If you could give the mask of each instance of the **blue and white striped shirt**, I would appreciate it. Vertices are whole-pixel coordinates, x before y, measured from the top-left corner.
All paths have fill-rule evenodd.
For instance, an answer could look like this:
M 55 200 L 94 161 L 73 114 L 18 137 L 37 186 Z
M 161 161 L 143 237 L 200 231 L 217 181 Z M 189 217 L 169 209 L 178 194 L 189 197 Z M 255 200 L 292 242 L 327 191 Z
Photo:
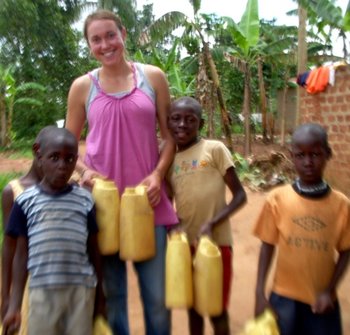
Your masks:
M 30 276 L 29 287 L 34 288 L 54 288 L 72 286 L 96 287 L 95 273 L 87 252 L 87 242 L 89 234 L 97 233 L 94 204 L 91 194 L 86 190 L 76 185 L 71 186 L 63 192 L 55 195 L 47 194 L 42 189 L 37 185 L 26 189 L 16 200 L 12 210 L 5 233 L 13 237 L 24 236 L 28 238 L 28 269 Z

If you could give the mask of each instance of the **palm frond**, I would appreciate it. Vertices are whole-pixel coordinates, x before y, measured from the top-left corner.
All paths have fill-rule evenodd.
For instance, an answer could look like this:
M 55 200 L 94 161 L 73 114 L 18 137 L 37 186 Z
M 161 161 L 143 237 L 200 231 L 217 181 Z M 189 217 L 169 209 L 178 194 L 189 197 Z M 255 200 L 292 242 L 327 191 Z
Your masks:
M 139 41 L 141 45 L 145 45 L 157 42 L 163 39 L 168 36 L 177 28 L 184 25 L 189 19 L 184 13 L 177 11 L 173 11 L 167 13 L 162 16 L 157 20 L 142 33 L 140 37 L 140 41 Z

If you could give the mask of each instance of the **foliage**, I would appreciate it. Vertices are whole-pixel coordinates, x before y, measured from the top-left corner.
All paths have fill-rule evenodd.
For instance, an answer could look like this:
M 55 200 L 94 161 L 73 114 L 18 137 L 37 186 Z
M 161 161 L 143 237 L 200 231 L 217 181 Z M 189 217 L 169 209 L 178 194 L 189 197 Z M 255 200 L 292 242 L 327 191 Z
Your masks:
M 5 100 L 4 109 L 0 110 L 3 115 L 3 120 L 5 121 L 3 125 L 4 138 L 0 138 L 3 145 L 9 145 L 16 139 L 17 135 L 12 126 L 14 119 L 14 110 L 16 105 L 23 106 L 27 111 L 31 108 L 36 112 L 43 104 L 45 89 L 42 85 L 32 82 L 23 83 L 17 86 L 14 78 L 11 73 L 12 68 L 10 67 L 4 70 L 3 71 L 0 64 L 0 82 L 3 89 Z
M 224 56 L 226 52 L 250 65 L 251 76 L 249 101 L 252 112 L 259 112 L 260 101 L 256 61 L 260 57 L 263 62 L 263 79 L 266 89 L 268 112 L 276 112 L 276 100 L 277 91 L 286 85 L 286 76 L 296 76 L 297 27 L 276 26 L 275 21 L 259 21 L 257 0 L 246 0 L 247 6 L 244 14 L 238 24 L 231 19 L 200 12 L 201 0 L 191 1 L 194 16 L 189 17 L 179 12 L 170 12 L 156 21 L 153 14 L 153 4 L 145 5 L 142 10 L 136 10 L 136 0 L 64 0 L 60 1 L 48 0 L 2 0 L 0 8 L 0 66 L 6 69 L 9 64 L 13 69 L 12 76 L 18 89 L 25 83 L 35 83 L 47 89 L 44 93 L 34 89 L 18 90 L 13 108 L 12 138 L 17 141 L 23 138 L 31 138 L 43 127 L 65 117 L 67 95 L 70 85 L 75 78 L 98 66 L 97 62 L 92 59 L 80 32 L 74 30 L 74 24 L 84 10 L 100 7 L 112 9 L 120 16 L 128 32 L 127 45 L 130 58 L 159 66 L 167 73 L 172 96 L 190 95 L 195 96 L 197 74 L 201 64 L 199 57 L 206 43 L 216 67 L 223 99 L 231 121 L 229 129 L 233 132 L 241 132 L 241 124 L 236 122 L 236 115 L 242 112 L 244 91 L 244 74 L 227 62 Z M 309 59 L 314 62 L 318 61 L 312 56 L 329 53 L 331 49 L 329 38 L 331 29 L 336 29 L 343 38 L 350 27 L 349 10 L 343 18 L 334 0 L 309 1 L 299 0 L 309 11 Z M 216 134 L 221 137 L 222 128 L 220 124 L 222 116 L 214 115 Z M 218 90 L 212 87 L 210 92 L 204 91 L 206 96 Z M 217 113 L 223 109 L 210 108 Z M 205 80 L 213 80 L 210 75 Z
M 257 189 L 260 185 L 264 183 L 264 181 L 260 173 L 260 170 L 256 167 L 251 167 L 249 163 L 248 159 L 245 158 L 240 154 L 236 152 L 232 155 L 235 166 L 235 169 L 239 178 L 241 182 L 246 184 L 253 189 Z
M 82 60 L 79 51 L 79 35 L 73 31 L 72 24 L 77 18 L 83 1 L 61 0 L 63 1 L 45 0 L 30 1 L 26 0 L 19 1 L 13 0 L 3 0 L 0 9 L 0 41 L 1 45 L 0 56 L 0 64 L 12 64 L 14 70 L 13 75 L 17 83 L 35 82 L 46 88 L 45 99 L 42 106 L 35 109 L 17 105 L 14 109 L 14 128 L 18 136 L 32 137 L 38 129 L 48 124 L 52 124 L 55 120 L 64 118 L 66 107 L 67 94 L 71 83 L 75 77 L 85 72 L 85 68 L 89 68 L 88 60 Z

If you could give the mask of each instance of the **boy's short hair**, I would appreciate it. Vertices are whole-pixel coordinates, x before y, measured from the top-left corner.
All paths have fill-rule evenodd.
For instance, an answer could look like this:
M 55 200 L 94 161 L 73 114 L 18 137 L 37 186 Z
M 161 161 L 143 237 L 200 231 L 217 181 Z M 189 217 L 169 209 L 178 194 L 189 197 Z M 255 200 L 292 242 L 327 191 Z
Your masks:
M 73 144 L 78 148 L 78 142 L 75 136 L 66 128 L 59 128 L 55 126 L 49 126 L 44 128 L 41 137 L 39 148 L 42 151 L 46 150 L 46 147 L 51 143 L 52 139 L 54 139 L 60 136 L 69 141 Z
M 328 152 L 332 152 L 328 142 L 328 135 L 326 129 L 320 125 L 316 123 L 306 123 L 297 127 L 293 133 L 292 138 L 292 146 L 296 141 L 297 143 L 297 137 L 301 135 L 302 134 L 308 133 L 312 135 L 315 139 L 319 140 L 320 142 Z
M 195 99 L 191 97 L 185 96 L 187 97 L 183 97 L 179 98 L 172 102 L 170 110 L 171 111 L 175 109 L 183 109 L 192 110 L 201 120 L 202 116 L 202 107 L 199 102 Z

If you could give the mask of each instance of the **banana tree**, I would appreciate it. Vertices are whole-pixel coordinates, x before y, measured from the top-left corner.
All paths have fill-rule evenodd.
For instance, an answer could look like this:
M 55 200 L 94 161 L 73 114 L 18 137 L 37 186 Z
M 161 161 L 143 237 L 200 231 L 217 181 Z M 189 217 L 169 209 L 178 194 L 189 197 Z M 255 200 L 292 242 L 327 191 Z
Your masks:
M 166 73 L 168 79 L 171 96 L 174 99 L 178 98 L 182 96 L 190 96 L 194 95 L 195 91 L 195 80 L 194 76 L 189 76 L 185 70 L 187 66 L 185 60 L 180 60 L 178 48 L 179 42 L 177 38 L 168 52 L 164 52 L 162 49 L 152 48 L 152 51 L 146 60 L 144 55 L 140 49 L 133 56 L 133 60 L 139 61 L 143 63 L 150 63 L 156 65 Z
M 259 33 L 260 27 L 258 11 L 258 0 L 248 0 L 245 11 L 238 25 L 231 18 L 227 17 L 224 18 L 226 22 L 226 28 L 235 43 L 235 47 L 231 47 L 225 55 L 227 60 L 240 71 L 244 74 L 244 94 L 243 111 L 242 113 L 244 117 L 244 153 L 247 157 L 251 152 L 250 116 L 251 106 L 250 98 L 251 96 L 251 66 L 257 63 L 260 54 L 255 50 L 259 41 Z
M 45 87 L 40 84 L 33 82 L 28 82 L 17 86 L 14 78 L 11 72 L 12 71 L 11 67 L 4 69 L 0 68 L 0 109 L 1 117 L 0 115 L 1 123 L 1 145 L 5 146 L 10 144 L 14 137 L 12 126 L 15 106 L 18 105 L 41 106 L 43 105 L 43 101 L 36 97 L 35 98 L 33 93 L 31 96 L 29 92 L 45 92 Z M 23 95 L 20 97 L 17 95 Z
M 221 89 L 219 76 L 211 52 L 208 34 L 208 30 L 205 29 L 206 22 L 205 15 L 199 13 L 201 2 L 200 0 L 190 1 L 194 14 L 192 19 L 185 14 L 178 11 L 168 12 L 157 20 L 146 29 L 141 36 L 140 42 L 144 45 L 150 45 L 162 41 L 166 37 L 172 36 L 173 31 L 181 26 L 184 30 L 181 40 L 186 41 L 189 39 L 200 45 L 200 46 L 194 55 L 198 62 L 199 65 L 202 60 L 205 64 L 200 69 L 200 71 L 205 71 L 206 75 L 212 82 L 214 91 L 218 101 L 224 134 L 226 139 L 226 143 L 230 150 L 233 150 L 233 145 L 231 135 L 231 129 L 230 120 Z M 207 87 L 197 87 L 197 90 L 202 91 L 199 96 L 203 96 L 203 92 Z M 212 92 L 206 92 L 206 96 L 210 96 Z

